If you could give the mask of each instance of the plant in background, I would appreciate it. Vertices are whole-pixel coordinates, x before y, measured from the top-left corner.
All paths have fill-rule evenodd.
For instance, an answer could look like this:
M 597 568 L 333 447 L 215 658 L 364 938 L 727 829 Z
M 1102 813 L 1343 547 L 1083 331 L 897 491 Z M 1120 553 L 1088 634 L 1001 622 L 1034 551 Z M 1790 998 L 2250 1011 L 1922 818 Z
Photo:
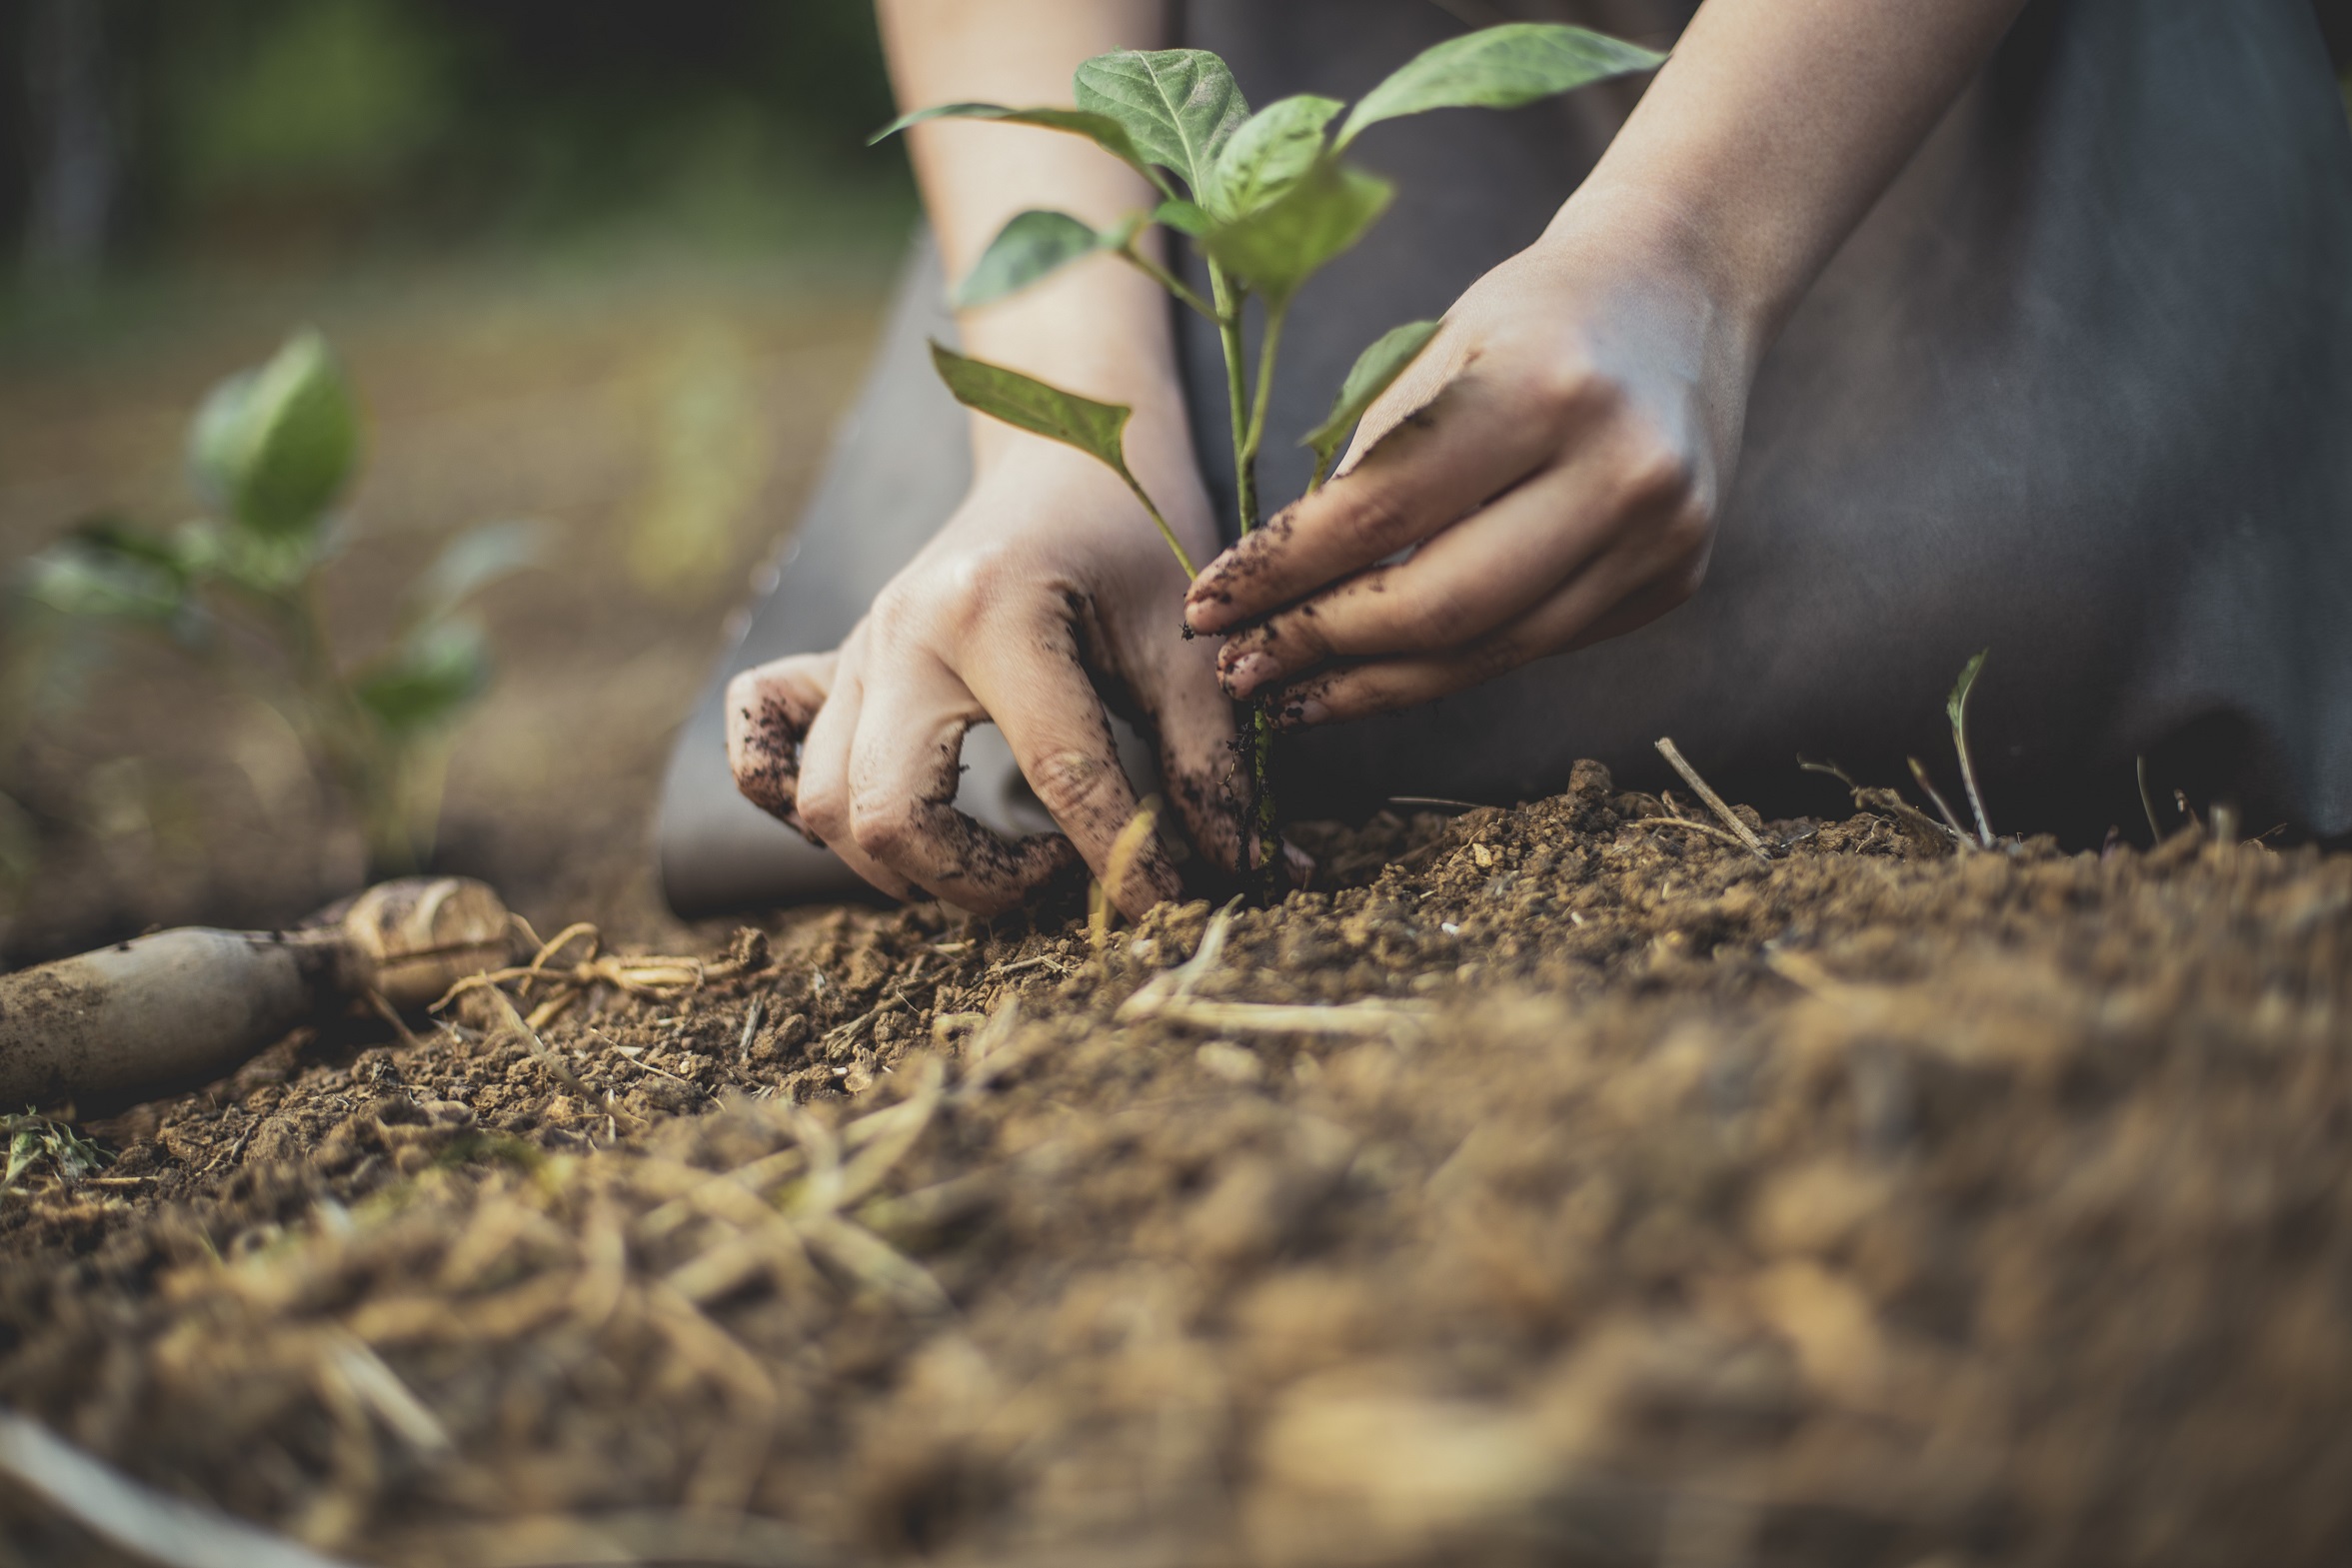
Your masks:
M 1360 240 L 1392 200 L 1391 183 L 1347 162 L 1344 155 L 1362 131 L 1383 121 L 1447 107 L 1514 107 L 1661 64 L 1662 55 L 1584 29 L 1554 24 L 1508 24 L 1435 45 L 1405 65 L 1352 106 L 1312 94 L 1285 98 L 1252 115 L 1224 62 L 1206 50 L 1120 51 L 1089 60 L 1075 73 L 1076 108 L 951 104 L 904 115 L 876 140 L 923 121 L 955 117 L 1034 126 L 1086 136 L 1152 181 L 1164 200 L 1104 231 L 1058 210 L 1025 211 L 1007 224 L 955 292 L 958 308 L 987 306 L 1087 257 L 1109 253 L 1142 270 L 1218 329 L 1225 365 L 1240 533 L 1260 523 L 1256 462 L 1266 435 L 1267 404 L 1286 315 L 1305 282 Z M 1100 403 L 934 345 L 938 371 L 959 401 L 984 414 L 1088 453 L 1115 469 L 1159 526 L 1188 578 L 1196 568 L 1124 461 L 1124 435 L 1131 408 Z M 1301 441 L 1316 457 L 1310 492 L 1322 484 L 1361 416 L 1437 335 L 1438 322 L 1399 325 L 1366 348 L 1346 378 L 1326 419 Z M 1273 716 L 1269 698 L 1252 706 L 1249 748 L 1258 864 L 1272 888 L 1279 859 L 1269 769 Z M 1152 258 L 1140 241 L 1154 224 L 1184 237 L 1200 254 L 1207 283 L 1205 298 Z M 1257 301 L 1259 338 L 1253 370 L 1244 344 L 1249 303 Z
M 68 623 L 108 622 L 153 628 L 276 709 L 300 737 L 316 772 L 342 796 L 364 833 L 372 875 L 412 871 L 429 855 L 435 837 L 448 732 L 490 680 L 484 631 L 461 608 L 476 591 L 529 561 L 532 531 L 520 524 L 498 524 L 459 535 L 409 589 L 393 636 L 368 659 L 348 663 L 335 645 L 322 605 L 321 576 L 348 540 L 335 507 L 357 465 L 362 429 L 349 385 L 332 351 L 315 332 L 295 335 L 267 364 L 231 377 L 209 393 L 190 428 L 190 472 L 209 513 L 164 535 L 110 519 L 87 522 L 31 562 L 21 588 L 30 605 Z

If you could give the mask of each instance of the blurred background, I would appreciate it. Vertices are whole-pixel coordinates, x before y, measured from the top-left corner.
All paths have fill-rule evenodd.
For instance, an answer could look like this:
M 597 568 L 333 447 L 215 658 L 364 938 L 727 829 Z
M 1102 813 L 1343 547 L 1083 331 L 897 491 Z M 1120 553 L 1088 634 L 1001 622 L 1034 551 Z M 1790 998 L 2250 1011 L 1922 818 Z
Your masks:
M 902 152 L 863 143 L 892 113 L 868 0 L 12 0 L 0 9 L 0 566 L 11 569 L 79 521 L 108 513 L 167 528 L 197 511 L 181 458 L 185 424 L 206 388 L 313 324 L 341 350 L 369 426 L 347 552 L 325 572 L 328 617 L 340 646 L 363 651 L 390 630 L 397 593 L 447 539 L 482 522 L 524 518 L 543 525 L 540 564 L 483 596 L 498 676 L 453 745 L 437 864 L 488 876 L 537 921 L 596 918 L 627 931 L 661 923 L 646 862 L 646 819 L 668 738 L 721 644 L 722 628 L 798 507 L 858 374 L 915 207 Z M 81 638 L 11 687 L 0 782 L 0 953 L 21 961 L 175 921 L 269 924 L 298 916 L 359 879 L 360 845 L 284 721 L 160 637 L 132 628 Z

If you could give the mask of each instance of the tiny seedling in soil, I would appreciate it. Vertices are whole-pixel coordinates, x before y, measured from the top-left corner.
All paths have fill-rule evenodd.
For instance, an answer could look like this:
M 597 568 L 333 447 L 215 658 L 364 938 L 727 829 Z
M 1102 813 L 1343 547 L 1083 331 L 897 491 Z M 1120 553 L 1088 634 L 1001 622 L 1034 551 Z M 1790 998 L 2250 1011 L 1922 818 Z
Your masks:
M 268 363 L 225 380 L 208 395 L 189 429 L 188 467 L 208 514 L 163 535 L 110 518 L 88 521 L 28 565 L 21 596 L 48 633 L 96 623 L 143 626 L 158 632 L 279 712 L 302 740 L 315 770 L 340 793 L 363 831 L 373 875 L 413 871 L 429 854 L 435 837 L 447 735 L 489 682 L 490 666 L 484 630 L 461 609 L 483 587 L 528 563 L 534 548 L 528 526 L 500 523 L 461 534 L 409 588 L 399 624 L 386 644 L 365 661 L 347 661 L 335 645 L 322 604 L 322 576 L 349 540 L 336 506 L 356 468 L 363 430 L 352 392 L 332 350 L 315 332 L 293 337 Z
M 912 112 L 881 132 L 877 141 L 922 121 L 956 118 L 1035 126 L 1087 137 L 1150 180 L 1164 200 L 1104 231 L 1059 211 L 1027 211 L 1010 220 L 956 291 L 955 304 L 969 310 L 1005 298 L 1088 256 L 1113 255 L 1151 275 L 1180 304 L 1215 324 L 1223 351 L 1241 534 L 1260 523 L 1256 462 L 1265 438 L 1269 394 L 1286 315 L 1305 282 L 1362 238 L 1392 200 L 1392 184 L 1344 158 L 1361 132 L 1386 120 L 1452 107 L 1511 108 L 1661 64 L 1662 55 L 1579 27 L 1509 23 L 1450 40 L 1415 57 L 1351 107 L 1314 94 L 1288 97 L 1252 114 L 1224 61 L 1203 50 L 1121 51 L 1088 60 L 1075 73 L 1076 108 L 951 104 Z M 1112 468 L 1134 490 L 1190 579 L 1196 568 L 1124 461 L 1124 435 L 1132 409 L 1089 399 L 934 345 L 938 371 L 958 400 L 977 411 L 1086 452 Z M 1361 416 L 1438 334 L 1439 322 L 1400 325 L 1367 347 L 1343 382 L 1327 418 L 1301 441 L 1316 458 L 1311 490 L 1321 487 Z M 1273 717 L 1270 697 L 1253 705 L 1249 748 L 1257 864 L 1272 892 L 1281 862 L 1269 773 Z M 1199 252 L 1208 285 L 1205 298 L 1158 262 L 1144 236 L 1155 225 L 1184 237 Z M 1257 302 L 1260 335 L 1253 369 L 1244 337 L 1250 302 Z

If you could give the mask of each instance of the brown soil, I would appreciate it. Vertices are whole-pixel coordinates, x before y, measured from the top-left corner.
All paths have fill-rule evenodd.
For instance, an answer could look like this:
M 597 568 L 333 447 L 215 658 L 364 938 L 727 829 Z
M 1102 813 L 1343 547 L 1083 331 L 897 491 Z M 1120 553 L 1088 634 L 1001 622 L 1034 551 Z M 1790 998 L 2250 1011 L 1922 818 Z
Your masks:
M 1233 915 L 1222 951 L 1186 991 L 1171 975 L 1212 928 L 1207 905 L 1165 906 L 1097 951 L 1069 910 L 986 924 L 938 910 L 807 912 L 708 951 L 705 983 L 665 1001 L 598 986 L 527 1042 L 487 998 L 413 1047 L 355 1034 L 290 1041 L 229 1083 L 100 1128 L 121 1154 L 99 1179 L 39 1181 L 0 1211 L 0 1398 L 139 1478 L 355 1558 L 390 1563 L 951 1561 L 1001 1563 L 2321 1564 L 2352 1550 L 2352 1197 L 2341 1155 L 2352 1101 L 2352 859 L 2176 836 L 2156 850 L 2064 855 L 2044 839 L 1964 856 L 1887 817 L 1773 824 L 1788 850 L 1765 864 L 1585 768 L 1559 799 L 1313 835 L 1344 887 Z M 0 1563 L 85 1560 L 87 1537 L 23 1500 L 0 1501 Z

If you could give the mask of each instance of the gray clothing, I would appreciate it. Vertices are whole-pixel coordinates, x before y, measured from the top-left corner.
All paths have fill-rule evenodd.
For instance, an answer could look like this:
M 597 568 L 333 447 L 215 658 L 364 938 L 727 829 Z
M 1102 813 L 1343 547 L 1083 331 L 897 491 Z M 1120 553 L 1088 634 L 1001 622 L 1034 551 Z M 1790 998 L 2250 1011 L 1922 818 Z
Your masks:
M 2252 824 L 2336 836 L 2352 828 L 2352 135 L 2307 0 L 2038 0 L 1812 289 L 1761 366 L 1706 582 L 1693 601 L 1640 631 L 1405 713 L 1306 734 L 1285 746 L 1281 800 L 1295 816 L 1359 813 L 1398 793 L 1506 801 L 1563 787 L 1573 759 L 1597 757 L 1630 784 L 1667 782 L 1650 744 L 1667 733 L 1724 791 L 1776 812 L 1837 810 L 1843 793 L 1795 761 L 1831 757 L 1864 782 L 1897 783 L 1911 754 L 1950 774 L 1942 698 L 1970 653 L 1991 650 L 1970 716 L 1995 828 L 2086 835 L 2139 821 L 2134 759 L 2145 756 L 2162 797 L 2237 798 Z M 1364 245 L 1311 284 L 1292 317 L 1276 387 L 1262 490 L 1276 502 L 1303 486 L 1307 460 L 1288 443 L 1314 423 L 1355 352 L 1387 325 L 1440 313 L 1478 275 L 1531 241 L 1596 158 L 1638 90 L 1625 85 L 1505 114 L 1453 111 L 1375 127 L 1359 144 L 1361 160 L 1398 181 L 1397 205 Z M 861 420 L 938 429 L 922 472 L 851 429 L 784 576 L 728 668 L 834 644 L 955 503 L 966 463 L 956 411 L 919 359 L 935 278 L 902 303 Z M 1352 98 L 1417 50 L 1462 30 L 1470 0 L 1189 0 L 1185 41 L 1220 52 L 1257 103 L 1302 90 Z M 682 911 L 822 893 L 829 860 L 731 795 L 714 693 L 681 739 L 661 828 L 666 882 Z M 1693 7 L 1654 0 L 1478 4 L 1479 19 L 1574 19 L 1662 45 Z M 1230 490 L 1216 343 L 1187 320 L 1183 361 L 1212 490 Z M 1002 748 L 966 782 L 974 804 L 1004 790 Z

